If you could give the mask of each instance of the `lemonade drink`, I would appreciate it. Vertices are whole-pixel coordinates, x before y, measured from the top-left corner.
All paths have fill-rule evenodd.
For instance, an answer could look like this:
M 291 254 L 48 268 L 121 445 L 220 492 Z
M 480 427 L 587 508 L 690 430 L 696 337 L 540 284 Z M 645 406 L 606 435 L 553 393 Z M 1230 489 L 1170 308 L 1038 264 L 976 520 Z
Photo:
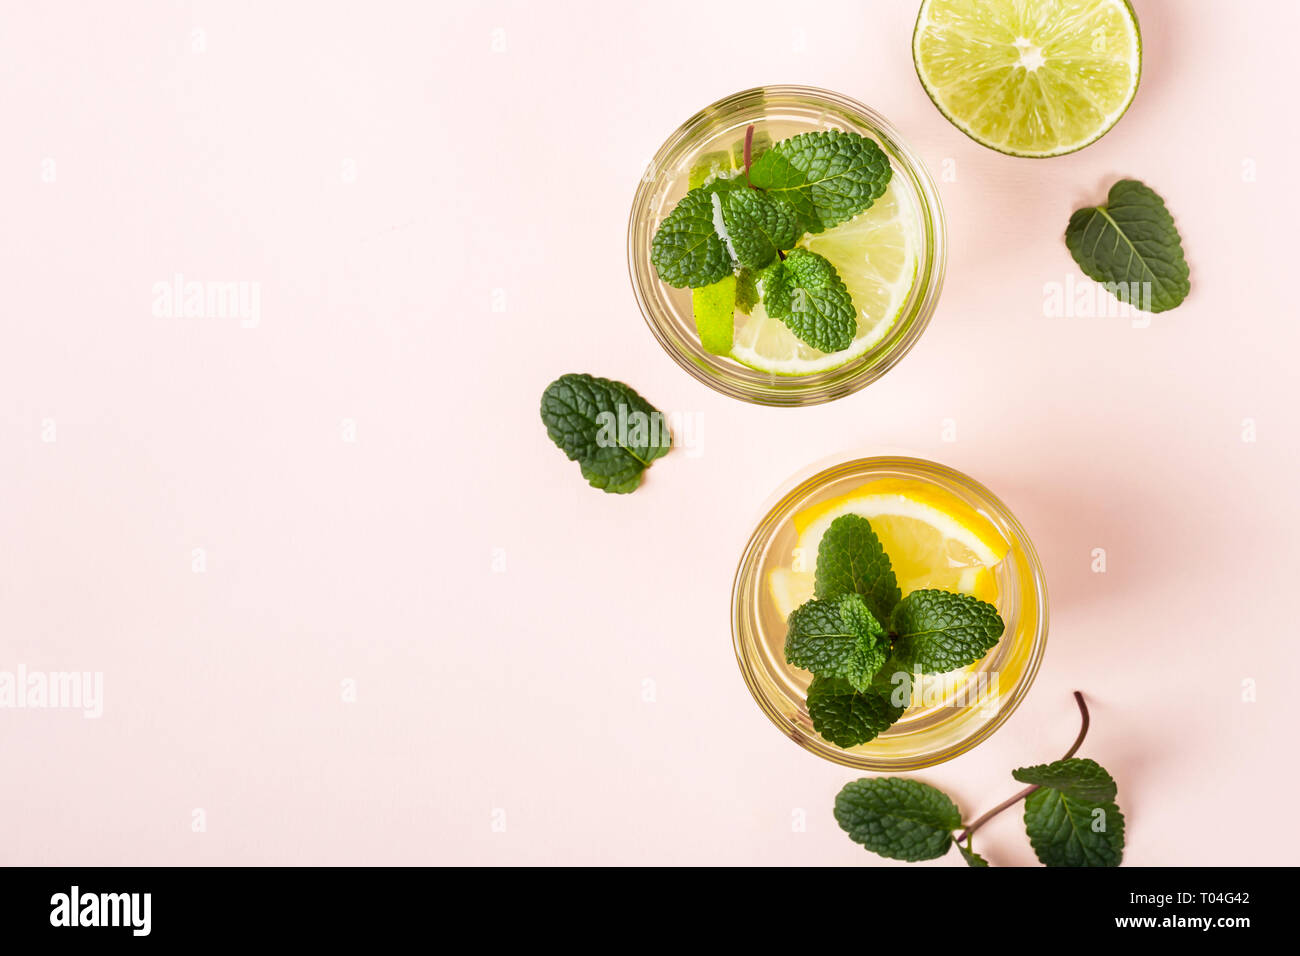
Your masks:
M 743 673 L 758 702 L 773 721 L 804 746 L 829 759 L 866 769 L 905 769 L 949 759 L 983 739 L 1011 713 L 1032 680 L 1045 644 L 1047 621 L 1046 593 L 1038 560 L 1025 533 L 1004 505 L 983 487 L 952 469 L 915 459 L 879 458 L 849 462 L 810 478 L 780 500 L 756 530 L 738 570 L 733 601 L 733 632 Z M 995 606 L 1007 627 L 997 645 L 980 661 L 952 673 L 917 677 L 911 685 L 910 706 L 897 723 L 868 743 L 842 751 L 814 731 L 805 702 L 811 675 L 785 660 L 786 621 L 793 610 L 812 598 L 818 543 L 833 520 L 846 513 L 867 518 L 890 559 L 903 596 L 922 587 L 970 594 Z
M 659 150 L 638 190 L 629 231 L 629 258 L 635 291 L 651 329 L 680 365 L 711 386 L 736 397 L 768 404 L 807 404 L 845 395 L 879 376 L 905 353 L 929 320 L 942 280 L 944 260 L 943 220 L 932 180 L 886 122 L 862 105 L 832 93 L 796 87 L 772 87 L 738 93 L 694 116 Z M 808 132 L 837 131 L 863 136 L 875 143 L 889 160 L 889 182 L 883 194 L 852 219 L 801 235 L 795 246 L 828 259 L 849 291 L 856 316 L 856 330 L 848 347 L 823 352 L 794 334 L 785 322 L 769 315 L 765 303 L 739 292 L 735 297 L 734 323 L 711 343 L 696 321 L 701 289 L 678 288 L 662 280 L 650 259 L 654 233 L 692 188 L 714 180 L 745 177 L 745 132 L 752 127 L 754 159 L 768 146 Z M 736 265 L 740 288 L 745 285 L 744 270 Z

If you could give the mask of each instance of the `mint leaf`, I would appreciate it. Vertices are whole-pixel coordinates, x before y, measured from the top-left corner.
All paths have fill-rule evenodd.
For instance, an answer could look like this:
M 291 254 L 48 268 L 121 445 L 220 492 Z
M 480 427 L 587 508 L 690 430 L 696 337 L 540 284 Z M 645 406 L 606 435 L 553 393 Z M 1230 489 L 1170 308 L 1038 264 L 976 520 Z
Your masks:
M 749 176 L 751 184 L 788 203 L 798 215 L 802 232 L 818 233 L 851 218 L 867 208 L 884 193 L 892 174 L 888 159 L 876 142 L 857 134 L 834 130 L 803 133 L 774 144 L 753 162 Z
M 932 589 L 911 591 L 893 610 L 891 628 L 895 634 L 895 652 L 899 659 L 922 673 L 931 674 L 945 673 L 980 660 L 998 641 L 1005 627 L 995 607 L 971 596 Z
M 679 288 L 708 286 L 734 271 L 729 251 L 715 228 L 713 194 L 733 188 L 728 180 L 718 180 L 708 185 L 691 189 L 660 224 L 652 241 L 651 259 L 661 280 L 671 286 Z
M 620 382 L 583 374 L 565 374 L 546 387 L 541 402 L 541 416 L 550 438 L 570 459 L 579 461 L 582 474 L 591 485 L 611 493 L 631 493 L 639 486 L 643 472 L 656 459 L 666 454 L 671 446 L 671 435 L 664 416 L 630 387 Z
M 1115 800 L 1118 786 L 1108 772 L 1093 760 L 1084 758 L 1070 758 L 1052 763 L 1020 768 L 1013 771 L 1013 778 L 1019 782 L 1053 788 L 1076 800 L 1093 803 L 1102 803 Z
M 738 272 L 735 300 L 735 309 L 747 315 L 751 313 L 754 306 L 758 303 L 760 296 L 758 285 L 758 277 L 761 271 L 743 268 Z
M 866 692 L 889 656 L 889 641 L 882 626 L 872 614 L 859 594 L 846 594 L 833 601 L 810 600 L 790 614 L 785 649 L 786 660 L 791 664 L 811 671 L 818 676 L 844 678 L 856 690 Z
M 858 515 L 846 514 L 835 519 L 822 537 L 818 550 L 815 581 L 815 594 L 817 598 L 832 599 L 851 592 L 862 595 L 868 607 L 878 620 L 887 623 L 900 599 L 900 592 L 890 561 L 868 520 Z
M 1140 181 L 1120 180 L 1109 189 L 1106 205 L 1079 209 L 1071 215 L 1065 234 L 1065 242 L 1073 258 L 1085 274 L 1099 282 L 1122 302 L 1147 311 L 1162 312 L 1178 306 L 1190 292 L 1189 271 L 1175 223 L 1160 196 Z
M 782 261 L 773 264 L 764 274 L 763 299 L 768 314 L 783 321 L 796 337 L 823 352 L 834 352 L 847 348 L 852 342 L 857 330 L 857 311 L 845 286 L 831 263 L 820 255 L 797 247 Z
M 1033 785 L 980 817 L 963 831 L 958 849 L 967 866 L 987 868 L 990 863 L 973 849 L 973 835 L 983 824 L 1025 797 L 1025 827 L 1038 859 L 1048 866 L 1117 866 L 1121 861 L 1124 842 L 1124 818 L 1115 802 L 1117 787 L 1108 773 L 1093 760 L 1068 757 L 1053 763 L 1021 768 L 1012 772 L 1016 780 Z M 850 838 L 883 856 L 910 862 L 941 856 L 954 842 L 952 832 L 961 826 L 961 812 L 943 792 L 919 782 L 897 778 L 859 780 L 845 786 L 835 800 L 835 817 Z M 809 689 L 810 713 L 814 696 L 837 700 L 842 697 L 858 699 L 842 680 L 817 678 Z M 1074 753 L 1082 743 L 1089 725 L 1088 710 L 1082 692 L 1073 692 L 1080 711 L 1082 730 L 1068 753 Z M 874 686 L 883 686 L 883 677 L 877 677 Z
M 952 831 L 961 826 L 960 810 L 947 795 L 938 789 L 918 781 L 899 778 L 884 777 L 858 780 L 845 785 L 836 797 L 834 813 L 838 823 L 851 839 L 883 857 L 911 862 L 937 858 L 947 853 L 952 844 Z
M 1038 859 L 1047 866 L 1119 866 L 1124 844 L 1124 818 L 1114 800 L 1116 788 L 1111 776 L 1093 761 L 1074 757 L 1051 764 L 1017 770 L 1012 775 L 1023 782 L 1045 781 L 1027 797 L 1024 813 L 1026 831 Z
M 894 671 L 887 663 L 866 691 L 858 691 L 847 679 L 817 676 L 808 687 L 807 708 L 815 730 L 825 739 L 842 748 L 850 748 L 868 742 L 887 729 L 901 717 L 910 702 L 911 690 L 909 675 L 904 675 L 903 688 L 894 684 Z M 900 698 L 901 704 L 893 703 Z
M 760 268 L 775 260 L 778 252 L 793 247 L 800 235 L 794 210 L 780 200 L 771 198 L 753 189 L 737 188 L 720 194 L 723 221 L 737 260 L 743 267 Z
M 975 867 L 989 867 L 989 863 L 969 846 L 958 843 L 958 849 L 968 866 Z

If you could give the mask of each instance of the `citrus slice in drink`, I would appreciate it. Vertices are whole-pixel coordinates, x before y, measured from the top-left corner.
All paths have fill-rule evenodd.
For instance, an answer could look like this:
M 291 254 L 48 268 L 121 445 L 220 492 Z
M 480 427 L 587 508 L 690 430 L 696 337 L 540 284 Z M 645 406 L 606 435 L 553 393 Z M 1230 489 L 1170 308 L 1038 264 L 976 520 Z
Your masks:
M 769 594 L 781 618 L 786 621 L 794 610 L 814 597 L 815 578 L 812 571 L 798 571 L 787 568 L 776 568 L 769 573 L 768 580 Z
M 730 352 L 734 339 L 734 306 L 736 279 L 733 274 L 709 286 L 692 288 L 692 311 L 703 349 L 713 354 L 726 355 Z M 689 172 L 689 188 L 694 189 L 717 178 L 730 176 L 734 170 L 731 151 L 712 151 L 701 156 Z
M 972 595 L 993 604 L 998 596 L 995 568 L 1006 557 L 1010 546 L 989 521 L 972 508 L 953 497 L 912 483 L 883 479 L 841 496 L 796 512 L 792 519 L 798 536 L 793 567 L 775 569 L 768 575 L 769 594 L 782 618 L 814 595 L 816 555 L 822 538 L 834 519 L 846 514 L 857 514 L 869 521 L 891 563 L 903 596 L 920 588 L 933 588 Z
M 873 205 L 852 219 L 821 233 L 805 235 L 797 245 L 828 258 L 845 284 L 857 310 L 857 334 L 847 349 L 825 354 L 800 340 L 780 320 L 770 317 L 759 302 L 747 316 L 738 312 L 735 321 L 735 343 L 731 354 L 734 359 L 754 369 L 779 375 L 804 375 L 831 370 L 861 356 L 883 339 L 899 318 L 910 293 L 916 274 L 918 241 L 915 217 L 901 207 L 898 191 L 891 185 Z
M 716 178 L 730 176 L 733 170 L 732 157 L 728 151 L 714 151 L 702 155 L 690 169 L 688 179 L 688 185 L 690 189 L 694 189 Z
M 1094 142 L 1114 126 L 1135 97 L 1141 69 L 1141 43 L 1137 17 L 1127 0 L 923 0 L 913 34 L 913 58 L 922 86 L 946 118 L 976 141 L 1001 152 L 1024 157 L 1046 157 L 1071 152 Z

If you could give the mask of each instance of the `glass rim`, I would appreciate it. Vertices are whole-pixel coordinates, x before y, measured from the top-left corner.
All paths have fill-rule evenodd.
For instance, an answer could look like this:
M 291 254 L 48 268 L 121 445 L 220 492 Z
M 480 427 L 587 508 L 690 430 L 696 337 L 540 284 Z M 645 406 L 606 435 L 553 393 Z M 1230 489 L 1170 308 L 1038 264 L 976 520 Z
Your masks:
M 648 290 L 649 283 L 661 283 L 649 260 L 650 205 L 660 177 L 642 177 L 634 196 L 628 226 L 628 270 L 637 304 L 654 337 L 675 362 L 697 380 L 730 397 L 756 404 L 787 407 L 819 404 L 852 394 L 884 375 L 911 350 L 933 317 L 946 272 L 947 246 L 946 223 L 937 188 L 925 164 L 884 116 L 858 101 L 835 92 L 811 86 L 775 85 L 750 88 L 724 97 L 694 114 L 663 143 L 650 162 L 649 170 L 672 168 L 675 158 L 720 117 L 741 108 L 753 100 L 783 98 L 794 103 L 801 99 L 851 117 L 872 134 L 905 174 L 921 210 L 920 244 L 916 278 L 899 318 L 879 343 L 840 367 L 807 375 L 777 375 L 750 369 L 727 358 L 710 355 L 696 342 L 676 333 L 672 315 Z
M 969 751 L 989 737 L 1011 717 L 1032 686 L 1046 650 L 1050 613 L 1045 573 L 1031 538 L 1009 507 L 982 483 L 951 467 L 925 459 L 899 455 L 853 458 L 822 468 L 785 491 L 772 495 L 778 500 L 767 509 L 745 545 L 732 583 L 731 616 L 733 650 L 746 687 L 769 721 L 802 748 L 819 757 L 854 769 L 874 772 L 919 770 L 945 762 Z M 855 753 L 795 728 L 760 685 L 754 659 L 743 638 L 745 602 L 757 579 L 761 554 L 781 525 L 791 517 L 797 504 L 837 477 L 885 467 L 910 470 L 927 480 L 943 479 L 982 498 L 1015 538 L 1011 544 L 1023 553 L 1036 600 L 1037 618 L 1025 668 L 1011 693 L 999 702 L 996 715 L 953 744 L 910 758 Z

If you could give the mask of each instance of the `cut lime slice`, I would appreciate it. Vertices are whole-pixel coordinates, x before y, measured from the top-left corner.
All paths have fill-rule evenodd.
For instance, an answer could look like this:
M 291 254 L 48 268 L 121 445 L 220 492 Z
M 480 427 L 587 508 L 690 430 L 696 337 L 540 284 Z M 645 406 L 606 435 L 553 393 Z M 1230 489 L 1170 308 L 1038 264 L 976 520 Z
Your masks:
M 732 349 L 734 338 L 734 312 L 736 297 L 737 279 L 735 275 L 729 275 L 711 285 L 692 289 L 692 301 L 695 323 L 704 349 L 712 354 L 727 355 Z
M 908 298 L 915 279 L 918 243 L 915 218 L 909 210 L 901 209 L 897 192 L 892 185 L 870 208 L 847 222 L 823 232 L 803 237 L 797 245 L 828 258 L 846 285 L 858 313 L 856 337 L 846 350 L 825 354 L 796 338 L 784 323 L 767 315 L 761 303 L 754 306 L 749 315 L 736 315 L 735 345 L 731 354 L 734 359 L 754 369 L 780 375 L 804 375 L 833 370 L 861 356 L 883 339 L 895 324 Z
M 731 154 L 726 151 L 714 151 L 702 155 L 690 171 L 688 179 L 688 185 L 690 189 L 694 189 L 715 178 L 730 175 L 733 170 Z
M 1140 76 L 1141 46 L 1137 17 L 1127 0 L 923 0 L 913 35 L 913 58 L 920 81 L 941 112 L 956 126 L 981 144 L 1010 155 L 1044 158 L 1071 152 L 1094 142 L 1112 128 L 1133 100 Z

